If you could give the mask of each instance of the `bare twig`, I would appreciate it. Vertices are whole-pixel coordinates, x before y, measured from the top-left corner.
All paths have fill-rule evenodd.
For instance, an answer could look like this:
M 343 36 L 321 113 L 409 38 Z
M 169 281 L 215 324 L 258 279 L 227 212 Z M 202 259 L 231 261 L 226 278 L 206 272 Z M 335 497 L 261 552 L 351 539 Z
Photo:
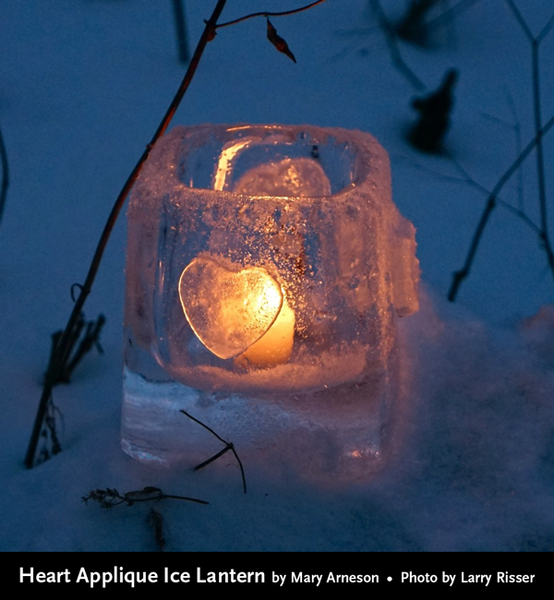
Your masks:
M 429 20 L 422 23 L 422 26 L 429 30 L 443 26 L 450 22 L 460 14 L 471 7 L 478 0 L 460 0 L 460 1 L 432 19 Z
M 225 23 L 216 24 L 217 29 L 233 25 L 253 18 L 262 17 L 276 17 L 287 16 L 305 11 L 323 3 L 326 0 L 317 0 L 309 4 L 296 9 L 278 12 L 267 12 L 269 11 L 252 13 Z
M 239 465 L 241 473 L 243 485 L 243 490 L 246 495 L 247 491 L 247 488 L 244 470 L 242 463 L 234 447 L 233 443 L 225 440 L 212 429 L 201 421 L 194 417 L 184 410 L 179 411 L 195 422 L 203 427 L 225 445 L 223 449 L 205 461 L 194 467 L 194 471 L 197 471 L 210 464 L 222 456 L 228 451 L 232 451 Z
M 524 211 L 522 208 L 517 208 L 497 196 L 497 203 L 504 208 L 511 212 L 518 217 L 533 230 L 536 234 L 540 233 L 540 229 Z M 449 156 L 450 159 L 466 179 L 465 179 L 468 184 L 472 185 L 488 196 L 490 196 L 492 192 L 474 180 L 469 174 L 454 157 Z M 521 155 L 521 145 L 519 143 L 518 146 L 517 156 Z M 520 168 L 517 173 L 521 173 Z
M 56 423 L 57 424 L 56 415 L 60 416 L 60 411 L 55 405 L 52 396 L 49 400 L 43 425 L 41 436 L 43 439 L 43 444 L 39 452 L 38 463 L 43 462 L 49 459 L 51 455 L 55 455 L 61 452 L 61 446 L 58 435 Z
M 218 459 L 230 450 L 232 449 L 232 444 L 228 444 L 220 451 L 208 459 L 199 464 L 195 466 L 193 470 L 196 472 L 207 466 Z
M 518 117 L 517 112 L 513 98 L 511 94 L 507 91 L 507 100 L 509 108 L 511 112 L 514 123 L 513 126 L 515 136 L 516 148 L 516 155 L 520 155 L 522 148 L 522 139 L 521 126 Z M 518 198 L 519 208 L 522 212 L 524 208 L 524 179 L 522 170 L 518 170 Z
M 51 349 L 49 361 L 44 380 L 51 382 L 50 396 L 47 401 L 45 413 L 40 434 L 44 442 L 40 450 L 38 462 L 43 462 L 62 450 L 56 429 L 56 414 L 60 413 L 53 403 L 53 397 L 52 393 L 53 387 L 61 383 L 69 383 L 74 370 L 84 357 L 94 346 L 102 353 L 99 337 L 106 318 L 100 314 L 96 321 L 86 321 L 82 313 L 74 328 L 69 342 L 67 358 L 61 370 L 56 369 L 57 351 L 63 332 L 62 330 L 53 333 L 51 337 Z
M 510 111 L 512 115 L 513 122 L 511 123 L 503 119 L 487 113 L 481 113 L 484 118 L 510 128 L 514 130 L 516 152 L 515 155 L 518 156 L 522 150 L 522 140 L 521 127 L 512 95 L 506 89 L 506 100 Z M 524 179 L 522 170 L 518 170 L 518 175 L 517 190 L 519 210 L 523 212 L 524 208 Z
M 100 344 L 100 334 L 106 319 L 101 313 L 96 320 L 86 321 L 82 313 L 71 336 L 66 362 L 63 369 L 59 372 L 54 384 L 63 383 L 69 383 L 73 372 L 86 354 L 95 346 L 101 354 L 102 350 Z M 64 331 L 60 330 L 52 334 L 51 352 L 46 377 L 49 378 L 49 373 L 55 366 L 57 348 Z
M 160 488 L 149 486 L 141 490 L 133 491 L 121 494 L 114 488 L 99 489 L 93 490 L 81 498 L 86 504 L 90 500 L 98 502 L 104 509 L 110 509 L 124 503 L 130 506 L 136 503 L 154 501 L 159 501 L 165 499 L 176 499 L 206 505 L 210 502 L 195 498 L 176 495 L 164 494 Z
M 148 517 L 148 522 L 153 526 L 156 543 L 158 547 L 160 552 L 163 552 L 166 544 L 166 541 L 164 535 L 164 523 L 162 515 L 154 506 L 150 510 Z
M 497 197 L 503 187 L 520 167 L 525 160 L 538 143 L 551 128 L 554 123 L 554 117 L 552 117 L 533 139 L 499 180 L 490 194 L 478 224 L 463 267 L 458 271 L 454 272 L 453 279 L 448 295 L 448 300 L 454 302 L 462 282 L 468 276 L 483 233 L 491 214 L 497 203 Z M 549 254 L 549 249 L 545 247 L 548 257 L 549 263 L 551 263 L 554 257 Z
M 424 172 L 429 173 L 441 180 L 451 182 L 455 184 L 462 184 L 470 186 L 474 188 L 486 196 L 490 196 L 491 191 L 473 179 L 461 165 L 450 156 L 449 157 L 462 174 L 461 177 L 446 174 L 423 165 L 409 161 L 409 164 L 414 168 Z M 540 234 L 540 229 L 523 210 L 513 206 L 509 202 L 497 197 L 497 203 L 504 208 L 519 218 L 536 234 Z M 409 160 L 404 157 L 400 157 L 405 160 Z
M 1 222 L 5 205 L 6 198 L 9 185 L 9 166 L 7 157 L 7 153 L 1 129 L 0 130 L 0 163 L 2 167 L 2 184 L 0 190 L 0 222 Z
M 543 41 L 544 37 L 548 34 L 553 27 L 554 25 L 554 15 L 553 15 L 543 28 L 536 38 L 537 45 L 538 44 L 539 44 Z
M 183 64 L 187 64 L 190 59 L 186 22 L 185 11 L 183 0 L 172 0 L 176 33 L 178 53 L 179 61 Z
M 554 22 L 554 16 L 548 21 L 541 31 L 538 36 L 534 37 L 522 15 L 512 0 L 506 0 L 520 26 L 530 42 L 532 50 L 532 78 L 535 134 L 537 141 L 537 174 L 539 189 L 539 203 L 541 223 L 541 227 L 540 238 L 547 255 L 550 268 L 554 274 L 554 254 L 548 232 L 548 224 L 545 177 L 544 168 L 544 155 L 542 138 L 539 134 L 542 125 L 541 110 L 539 55 L 540 43 L 550 31 Z
M 63 372 L 65 381 L 69 381 L 73 372 L 84 356 L 95 346 L 101 354 L 102 350 L 99 340 L 99 337 L 106 320 L 104 315 L 100 314 L 96 321 L 90 321 L 86 322 L 86 330 L 76 350 Z

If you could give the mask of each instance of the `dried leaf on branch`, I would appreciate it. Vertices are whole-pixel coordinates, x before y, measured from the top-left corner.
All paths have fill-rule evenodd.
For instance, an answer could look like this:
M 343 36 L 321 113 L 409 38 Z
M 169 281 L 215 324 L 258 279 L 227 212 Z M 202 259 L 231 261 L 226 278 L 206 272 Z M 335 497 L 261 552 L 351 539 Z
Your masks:
M 283 38 L 279 36 L 275 28 L 267 18 L 267 37 L 269 41 L 273 44 L 278 51 L 284 54 L 290 58 L 293 62 L 297 62 L 293 53 L 289 48 L 287 42 Z

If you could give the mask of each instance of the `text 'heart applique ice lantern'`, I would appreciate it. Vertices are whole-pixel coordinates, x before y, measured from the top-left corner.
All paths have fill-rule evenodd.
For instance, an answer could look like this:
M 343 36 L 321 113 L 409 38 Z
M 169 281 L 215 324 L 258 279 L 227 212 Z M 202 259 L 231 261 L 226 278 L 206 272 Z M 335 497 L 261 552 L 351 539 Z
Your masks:
M 125 363 L 122 444 L 125 451 L 139 460 L 168 464 L 201 462 L 221 449 L 221 443 L 202 427 L 178 412 L 183 409 L 235 444 L 241 456 L 309 473 L 357 476 L 379 467 L 401 402 L 405 370 L 397 326 L 397 315 L 406 316 L 417 310 L 418 267 L 413 226 L 399 214 L 391 198 L 388 155 L 371 135 L 362 132 L 311 127 L 250 125 L 232 126 L 207 125 L 175 128 L 158 142 L 133 190 L 128 212 L 128 243 L 125 313 Z

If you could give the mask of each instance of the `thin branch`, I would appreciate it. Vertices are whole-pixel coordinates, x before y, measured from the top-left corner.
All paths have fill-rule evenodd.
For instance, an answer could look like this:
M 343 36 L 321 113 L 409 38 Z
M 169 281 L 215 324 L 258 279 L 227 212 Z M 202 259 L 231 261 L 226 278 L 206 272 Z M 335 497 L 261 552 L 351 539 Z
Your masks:
M 532 82 L 534 114 L 535 135 L 537 139 L 537 175 L 539 190 L 539 205 L 541 221 L 541 227 L 540 238 L 547 254 L 550 268 L 554 274 L 554 252 L 549 238 L 548 229 L 548 222 L 546 192 L 546 186 L 544 168 L 544 156 L 542 138 L 539 134 L 542 125 L 541 108 L 539 52 L 540 43 L 552 27 L 554 17 L 552 17 L 543 28 L 537 37 L 533 36 L 525 20 L 512 0 L 506 0 L 509 6 L 523 31 L 528 38 L 531 45 L 532 53 Z
M 515 17 L 527 38 L 532 43 L 540 44 L 545 36 L 547 35 L 554 25 L 554 15 L 550 18 L 536 37 L 532 33 L 521 13 L 513 1 L 514 0 L 506 0 Z
M 459 169 L 464 176 L 460 177 L 445 174 L 421 164 L 408 161 L 413 168 L 432 174 L 438 179 L 449 182 L 468 185 L 476 189 L 487 197 L 491 194 L 490 190 L 486 188 L 474 179 L 451 157 L 452 161 Z M 522 210 L 512 205 L 508 202 L 502 199 L 497 197 L 497 203 L 504 208 L 519 218 L 537 234 L 540 234 L 540 227 L 530 219 L 528 215 Z
M 184 410 L 180 410 L 181 414 L 182 413 L 195 422 L 200 425 L 208 431 L 220 441 L 223 443 L 228 445 L 229 443 L 221 437 L 212 429 L 201 421 L 197 419 Z
M 491 214 L 497 203 L 497 197 L 503 187 L 520 167 L 531 152 L 535 148 L 545 135 L 552 127 L 554 123 L 554 117 L 552 117 L 533 139 L 499 180 L 493 189 L 489 197 L 479 222 L 468 252 L 463 268 L 453 274 L 453 280 L 448 295 L 448 300 L 454 302 L 462 282 L 468 276 L 483 233 Z M 549 263 L 552 264 L 553 256 L 548 253 L 550 249 L 544 248 L 547 252 Z
M 548 234 L 547 202 L 546 197 L 546 186 L 544 168 L 544 156 L 542 139 L 539 138 L 537 145 L 537 174 L 539 186 L 539 203 L 541 219 L 541 238 L 547 252 L 551 269 L 554 274 L 554 257 Z M 542 120 L 541 115 L 540 86 L 539 63 L 539 46 L 536 42 L 532 44 L 533 80 L 534 117 L 535 125 L 535 136 L 540 132 Z
M 507 102 L 511 112 L 514 123 L 513 127 L 516 141 L 516 155 L 520 155 L 522 148 L 522 141 L 521 126 L 519 121 L 515 104 L 512 96 L 507 90 Z M 518 170 L 518 198 L 519 208 L 522 212 L 524 208 L 524 179 L 522 170 Z
M 527 24 L 516 5 L 512 0 L 506 0 L 510 8 L 524 33 L 528 38 L 530 42 L 534 42 L 535 39 L 530 30 Z
M 516 151 L 515 155 L 518 157 L 522 150 L 522 143 L 521 126 L 518 117 L 517 112 L 513 98 L 509 91 L 505 90 L 506 101 L 513 118 L 513 123 L 487 113 L 481 113 L 482 117 L 491 121 L 513 129 L 515 137 L 515 141 Z M 522 212 L 524 211 L 524 181 L 523 172 L 519 169 L 518 174 L 517 190 L 519 210 Z
M 166 542 L 163 531 L 163 519 L 162 515 L 155 507 L 151 507 L 148 515 L 147 522 L 153 526 L 156 543 L 158 547 L 160 552 L 163 552 Z
M 180 412 L 207 430 L 226 446 L 224 448 L 213 456 L 202 463 L 193 468 L 195 472 L 210 464 L 222 456 L 228 451 L 232 451 L 239 465 L 243 484 L 243 490 L 246 495 L 247 491 L 247 487 L 244 469 L 241 461 L 234 447 L 234 444 L 225 440 L 212 429 L 201 421 L 197 419 L 184 410 L 180 410 Z
M 84 284 L 77 299 L 67 324 L 56 348 L 56 356 L 45 380 L 42 393 L 25 459 L 25 463 L 28 468 L 33 467 L 38 442 L 49 399 L 53 388 L 67 361 L 74 329 L 79 319 L 85 302 L 91 290 L 105 249 L 112 230 L 125 201 L 153 147 L 166 130 L 193 78 L 207 43 L 213 38 L 217 21 L 227 1 L 219 0 L 210 18 L 206 24 L 186 73 L 176 94 L 153 137 L 151 141 L 147 146 L 116 199 L 101 236 L 94 255 Z
M 545 36 L 547 35 L 552 28 L 554 24 L 554 15 L 553 15 L 543 28 L 536 38 L 537 45 L 538 44 L 540 44 Z
M 165 499 L 176 499 L 206 505 L 210 505 L 207 501 L 195 498 L 169 494 L 164 494 L 160 488 L 150 486 L 142 489 L 121 494 L 114 488 L 99 489 L 93 490 L 81 498 L 86 504 L 90 500 L 98 502 L 104 508 L 110 509 L 121 504 L 126 503 L 129 507 L 136 503 L 154 501 L 159 501 Z
M 231 449 L 231 445 L 227 445 L 220 451 L 205 461 L 195 466 L 193 470 L 196 472 L 202 469 L 218 459 Z
M 79 344 L 78 348 L 71 358 L 68 356 L 69 363 L 64 370 L 63 374 L 66 381 L 69 382 L 71 375 L 86 354 L 95 346 L 100 352 L 102 352 L 99 340 L 101 331 L 106 321 L 104 315 L 100 314 L 96 321 L 90 321 L 86 322 L 86 330 L 84 335 Z
M 243 465 L 236 450 L 232 444 L 231 444 L 230 448 L 234 455 L 239 465 L 240 470 L 243 483 L 243 490 L 246 495 L 247 491 L 247 490 L 245 474 L 244 470 Z
M 302 12 L 307 10 L 317 5 L 321 4 L 326 0 L 318 0 L 299 8 L 286 11 L 276 12 L 260 12 L 252 13 L 234 20 L 219 24 L 215 25 L 217 29 L 229 26 L 245 21 L 249 19 L 260 17 L 275 17 L 286 16 Z
M 469 8 L 478 1 L 476 0 L 461 0 L 457 4 L 431 19 L 422 23 L 421 26 L 429 30 L 438 27 L 442 26 L 453 20 L 457 16 Z
M 186 22 L 185 11 L 183 0 L 172 0 L 174 16 L 179 61 L 183 64 L 187 64 L 190 59 Z
M 45 427 L 43 434 L 46 437 L 50 437 L 51 454 L 55 455 L 62 451 L 56 427 L 56 413 L 59 417 L 59 410 L 54 403 L 52 396 L 49 401 L 44 423 Z M 44 451 L 48 452 L 45 445 Z

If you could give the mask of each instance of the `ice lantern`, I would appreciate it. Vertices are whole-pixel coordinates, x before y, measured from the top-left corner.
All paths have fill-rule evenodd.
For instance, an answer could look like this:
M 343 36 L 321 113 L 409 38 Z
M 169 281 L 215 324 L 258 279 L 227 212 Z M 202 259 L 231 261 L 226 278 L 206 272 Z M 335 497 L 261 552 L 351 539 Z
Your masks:
M 165 464 L 201 462 L 221 449 L 221 442 L 179 412 L 182 408 L 232 442 L 244 458 L 312 473 L 353 476 L 373 470 L 382 462 L 402 393 L 404 368 L 396 318 L 417 311 L 419 267 L 415 254 L 414 227 L 400 215 L 391 198 L 388 155 L 371 135 L 362 132 L 302 126 L 249 125 L 177 127 L 159 141 L 134 188 L 129 205 L 125 314 L 125 358 L 122 448 L 136 459 Z

